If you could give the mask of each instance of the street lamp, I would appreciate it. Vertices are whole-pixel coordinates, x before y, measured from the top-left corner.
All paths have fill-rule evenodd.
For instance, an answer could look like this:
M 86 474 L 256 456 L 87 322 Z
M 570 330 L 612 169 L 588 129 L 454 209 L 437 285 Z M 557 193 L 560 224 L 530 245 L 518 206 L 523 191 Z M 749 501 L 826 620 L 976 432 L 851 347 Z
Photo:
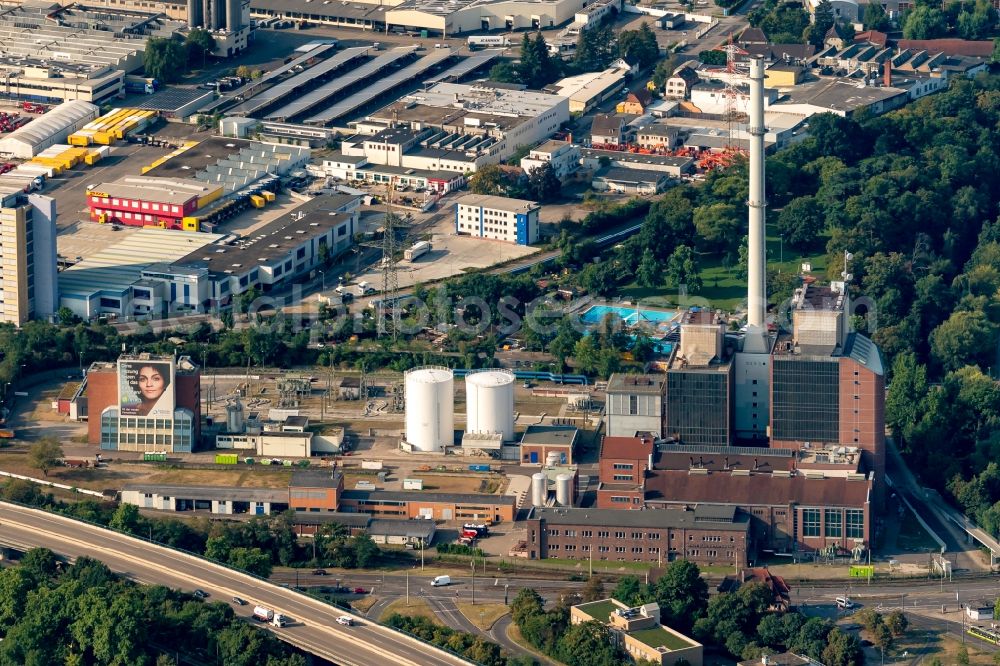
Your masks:
M 325 291 L 326 289 L 325 275 L 325 271 L 321 270 L 318 270 L 318 272 L 322 277 L 322 290 Z

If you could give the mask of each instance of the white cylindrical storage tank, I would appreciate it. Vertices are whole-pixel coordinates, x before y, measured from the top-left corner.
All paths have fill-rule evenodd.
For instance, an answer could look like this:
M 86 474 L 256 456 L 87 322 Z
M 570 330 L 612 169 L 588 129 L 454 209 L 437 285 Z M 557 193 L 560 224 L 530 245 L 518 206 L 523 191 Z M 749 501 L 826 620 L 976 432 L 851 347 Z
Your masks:
M 553 467 L 559 465 L 561 461 L 561 454 L 558 452 L 549 452 L 546 454 L 545 467 Z
M 442 367 L 425 367 L 411 370 L 405 374 L 405 440 L 418 452 L 443 452 L 445 446 L 451 446 L 454 441 L 454 384 L 452 370 Z
M 548 494 L 547 489 L 547 476 L 543 473 L 539 472 L 532 475 L 531 482 L 531 488 L 532 506 L 541 507 L 545 506 Z
M 561 506 L 572 506 L 573 502 L 572 479 L 572 475 L 563 473 L 557 475 L 555 480 L 556 490 L 556 502 Z
M 515 377 L 513 373 L 507 370 L 487 370 L 468 374 L 465 379 L 466 391 L 467 415 L 466 433 L 502 433 L 504 441 L 514 441 L 514 393 Z

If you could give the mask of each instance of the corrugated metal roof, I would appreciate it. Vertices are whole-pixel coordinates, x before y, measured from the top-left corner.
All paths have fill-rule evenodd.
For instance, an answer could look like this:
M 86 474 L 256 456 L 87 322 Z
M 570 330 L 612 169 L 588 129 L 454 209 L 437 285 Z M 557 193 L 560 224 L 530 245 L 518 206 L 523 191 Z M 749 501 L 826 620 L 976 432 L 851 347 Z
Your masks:
M 47 140 L 54 134 L 72 127 L 84 120 L 91 120 L 97 117 L 99 113 L 99 108 L 91 103 L 79 100 L 73 100 L 62 103 L 43 115 L 16 130 L 0 141 L 0 152 L 15 152 L 5 147 L 20 144 L 36 146 Z

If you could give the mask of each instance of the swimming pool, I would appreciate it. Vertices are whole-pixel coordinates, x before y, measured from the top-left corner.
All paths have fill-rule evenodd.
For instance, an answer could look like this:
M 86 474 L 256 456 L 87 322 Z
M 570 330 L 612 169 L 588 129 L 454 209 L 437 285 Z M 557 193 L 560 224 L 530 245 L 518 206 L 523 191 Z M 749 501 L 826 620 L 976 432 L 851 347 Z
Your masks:
M 638 321 L 646 322 L 656 325 L 672 320 L 677 313 L 666 311 L 647 310 L 616 306 L 595 305 L 582 313 L 580 319 L 585 324 L 599 324 L 607 314 L 613 314 L 620 318 L 627 325 L 635 325 Z

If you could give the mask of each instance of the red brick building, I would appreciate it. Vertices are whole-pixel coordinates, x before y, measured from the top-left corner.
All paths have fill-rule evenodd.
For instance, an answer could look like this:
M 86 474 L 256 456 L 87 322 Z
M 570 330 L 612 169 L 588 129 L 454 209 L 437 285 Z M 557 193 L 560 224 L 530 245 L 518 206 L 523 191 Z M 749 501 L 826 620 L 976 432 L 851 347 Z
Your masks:
M 748 552 L 754 552 L 749 517 L 732 506 L 705 506 L 694 508 L 658 511 L 640 511 L 628 512 L 587 508 L 573 509 L 534 507 L 527 519 L 528 556 L 532 559 L 544 559 L 550 557 L 599 561 L 634 561 L 661 564 L 681 558 L 700 563 L 741 566 L 747 563 Z
M 602 483 L 617 483 L 640 484 L 645 476 L 645 472 L 652 466 L 654 449 L 653 439 L 646 437 L 618 437 L 604 436 L 602 440 L 599 458 L 599 478 Z

